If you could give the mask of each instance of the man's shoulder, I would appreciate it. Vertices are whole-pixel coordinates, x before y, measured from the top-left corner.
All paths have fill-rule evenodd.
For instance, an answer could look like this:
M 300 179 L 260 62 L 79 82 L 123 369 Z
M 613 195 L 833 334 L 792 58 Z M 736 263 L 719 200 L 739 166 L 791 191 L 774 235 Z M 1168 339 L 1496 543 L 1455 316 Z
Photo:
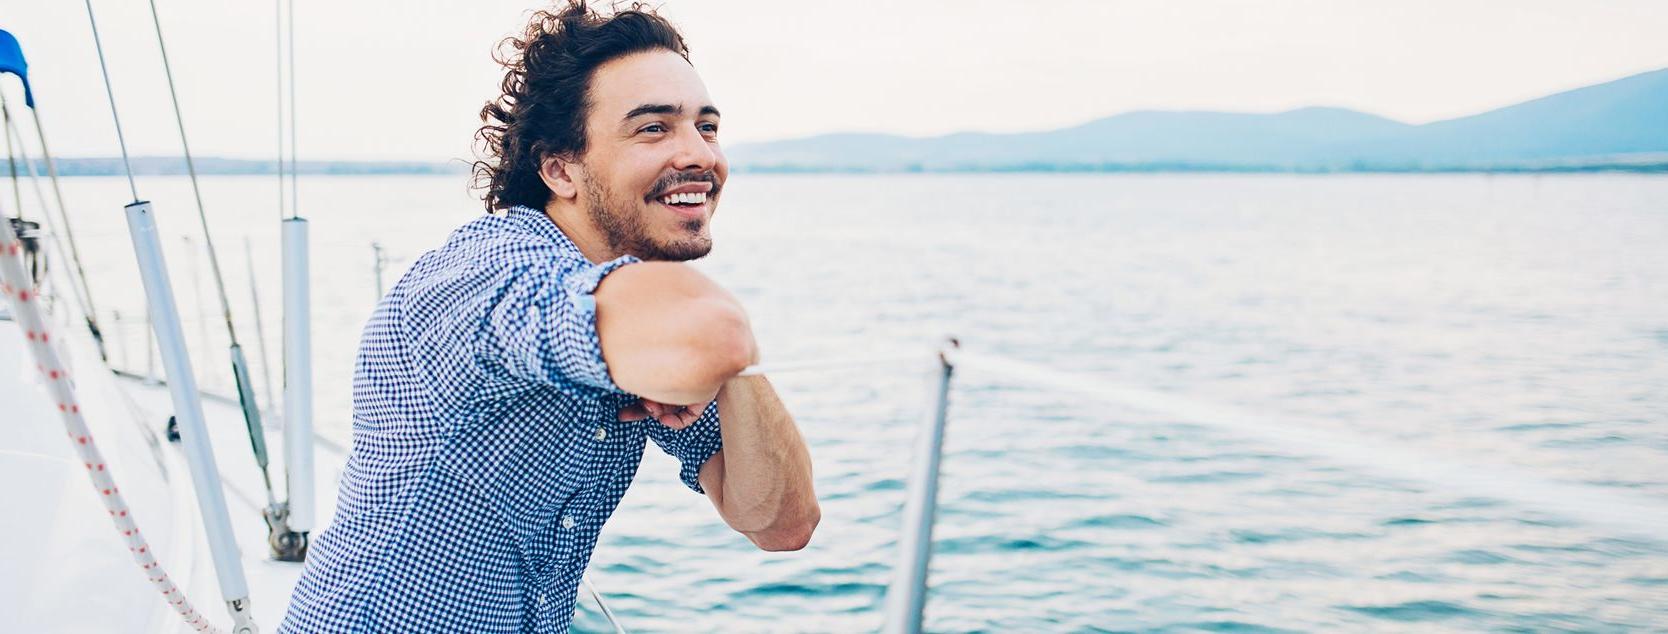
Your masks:
M 437 251 L 451 255 L 462 263 L 477 263 L 488 260 L 496 262 L 507 260 L 533 260 L 546 261 L 562 257 L 583 258 L 567 241 L 558 238 L 553 224 L 539 212 L 524 208 L 496 210 L 471 219 L 453 231 L 443 247 Z M 551 224 L 545 228 L 540 223 Z
M 528 275 L 559 282 L 573 272 L 584 269 L 585 258 L 571 243 L 550 234 L 555 230 L 553 223 L 549 231 L 537 225 L 538 221 L 550 222 L 538 212 L 523 209 L 507 213 L 483 214 L 466 222 L 453 231 L 442 246 L 426 253 L 413 264 L 398 286 L 408 305 L 440 300 L 444 304 L 500 296 L 498 291 Z

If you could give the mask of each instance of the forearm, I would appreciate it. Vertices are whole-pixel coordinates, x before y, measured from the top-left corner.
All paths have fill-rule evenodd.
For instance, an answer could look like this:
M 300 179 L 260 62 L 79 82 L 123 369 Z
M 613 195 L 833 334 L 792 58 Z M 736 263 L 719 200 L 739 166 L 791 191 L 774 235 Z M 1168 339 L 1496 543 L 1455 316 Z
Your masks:
M 808 450 L 794 422 L 764 376 L 740 376 L 728 380 L 717 395 L 723 443 L 720 492 L 715 497 L 721 514 L 729 525 L 767 550 L 790 550 L 803 547 L 820 518 L 820 511 L 813 488 L 811 463 Z

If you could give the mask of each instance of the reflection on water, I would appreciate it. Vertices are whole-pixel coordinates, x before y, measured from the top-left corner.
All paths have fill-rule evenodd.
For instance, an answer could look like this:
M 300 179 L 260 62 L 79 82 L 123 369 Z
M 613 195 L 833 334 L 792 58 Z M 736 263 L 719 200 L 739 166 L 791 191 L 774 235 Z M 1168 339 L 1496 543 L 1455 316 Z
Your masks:
M 1052 366 L 1327 425 L 1338 431 L 1531 469 L 1545 477 L 1607 486 L 1668 502 L 1668 193 L 1668 179 L 1631 176 L 1181 176 L 1147 175 L 737 176 L 730 182 L 715 225 L 717 248 L 701 265 L 745 301 L 769 362 L 922 350 L 921 366 L 783 374 L 772 378 L 811 442 L 825 518 L 811 547 L 801 553 L 762 554 L 722 526 L 704 500 L 677 485 L 673 462 L 653 451 L 599 545 L 591 575 L 633 630 L 874 630 L 894 550 L 908 449 L 928 393 L 926 350 L 946 332 L 970 346 Z M 1285 449 L 968 370 L 955 377 L 927 626 L 933 630 L 1203 630 L 1662 629 L 1668 621 L 1668 545 L 1605 534 L 1577 522 L 1404 482 L 1385 481 Z M 460 176 L 310 178 L 301 197 L 313 223 L 319 421 L 345 437 L 354 344 L 374 301 L 370 241 L 381 241 L 397 259 L 390 277 L 479 210 Z M 142 314 L 121 216 L 125 181 L 70 178 L 65 184 L 101 308 Z M 270 350 L 278 351 L 277 214 L 269 178 L 207 178 L 208 209 L 224 254 L 251 238 Z M 156 203 L 192 343 L 210 341 L 207 384 L 226 390 L 222 333 L 197 333 L 198 314 L 215 321 L 210 284 L 177 237 L 196 227 L 184 179 L 146 178 L 139 185 Z M 255 336 L 242 256 L 224 261 L 243 337 Z M 129 328 L 126 358 L 142 367 L 142 340 Z M 579 628 L 603 629 L 599 616 L 584 613 Z

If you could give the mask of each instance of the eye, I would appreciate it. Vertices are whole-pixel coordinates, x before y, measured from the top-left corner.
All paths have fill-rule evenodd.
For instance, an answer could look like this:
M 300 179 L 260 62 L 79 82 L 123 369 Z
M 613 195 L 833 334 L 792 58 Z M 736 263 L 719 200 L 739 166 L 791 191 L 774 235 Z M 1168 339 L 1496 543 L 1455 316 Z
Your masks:
M 703 134 L 708 135 L 717 135 L 719 125 L 715 122 L 703 122 L 697 125 L 698 130 Z
M 639 133 L 662 133 L 666 132 L 666 127 L 660 123 L 651 123 L 639 129 Z

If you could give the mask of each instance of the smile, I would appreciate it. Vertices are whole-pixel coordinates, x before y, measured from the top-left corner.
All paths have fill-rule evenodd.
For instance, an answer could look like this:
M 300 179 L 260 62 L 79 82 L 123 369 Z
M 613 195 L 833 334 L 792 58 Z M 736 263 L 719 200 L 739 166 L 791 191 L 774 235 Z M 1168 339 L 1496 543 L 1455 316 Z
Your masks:
M 681 206 L 686 207 L 691 207 L 703 205 L 707 202 L 707 192 L 685 192 L 683 193 L 675 193 L 660 197 L 659 201 L 663 204 L 677 207 Z
M 684 192 L 665 195 L 654 200 L 672 211 L 676 215 L 686 219 L 701 220 L 705 218 L 709 208 L 707 192 Z

